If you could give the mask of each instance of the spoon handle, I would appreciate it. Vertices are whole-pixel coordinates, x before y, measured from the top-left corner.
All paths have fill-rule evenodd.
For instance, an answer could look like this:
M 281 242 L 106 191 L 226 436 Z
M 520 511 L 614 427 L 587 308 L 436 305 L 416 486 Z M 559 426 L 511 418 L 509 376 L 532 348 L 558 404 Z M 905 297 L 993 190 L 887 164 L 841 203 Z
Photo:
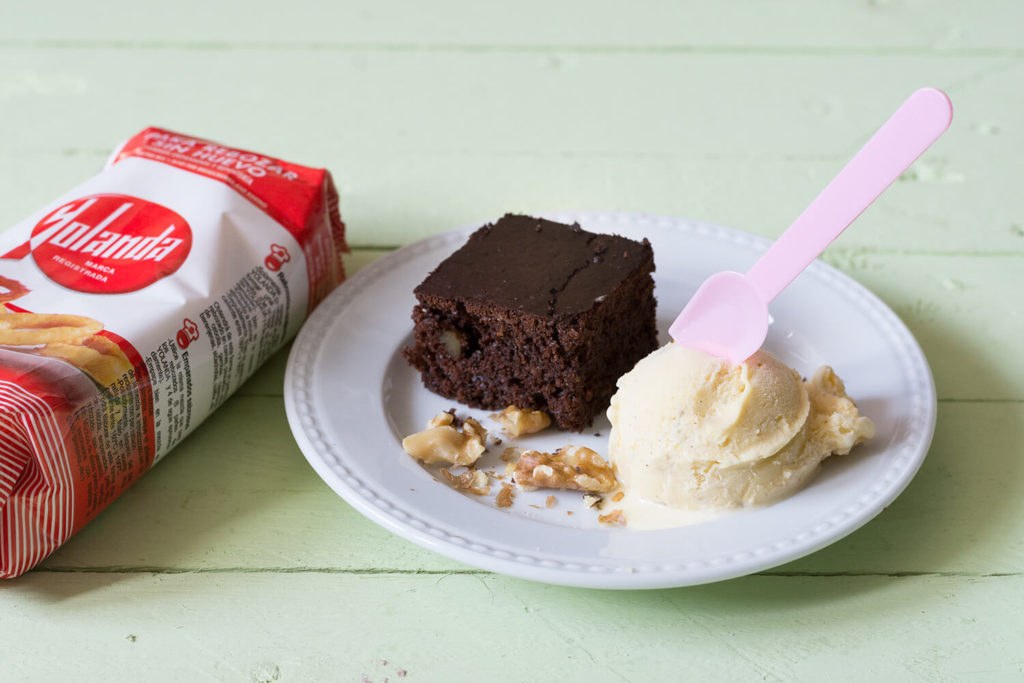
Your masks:
M 923 88 L 914 92 L 906 101 L 872 137 L 745 275 L 765 303 L 770 302 L 840 234 L 907 168 L 947 129 L 952 119 L 952 106 L 947 96 L 939 89 Z

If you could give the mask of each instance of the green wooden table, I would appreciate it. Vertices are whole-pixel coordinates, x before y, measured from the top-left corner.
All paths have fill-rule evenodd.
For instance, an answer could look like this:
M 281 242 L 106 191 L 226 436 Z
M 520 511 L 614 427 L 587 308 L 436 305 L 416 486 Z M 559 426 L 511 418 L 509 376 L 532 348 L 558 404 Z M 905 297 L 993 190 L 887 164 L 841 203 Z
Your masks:
M 693 588 L 640 592 L 581 590 L 537 584 L 479 571 L 419 548 L 366 521 L 329 489 L 307 465 L 288 431 L 282 397 L 284 350 L 160 465 L 37 570 L 0 586 L 0 680 L 305 681 L 1024 680 L 1024 311 L 1024 204 L 1020 187 L 1024 141 L 1024 6 L 1010 1 L 721 2 L 518 2 L 505 7 L 466 0 L 246 3 L 62 2 L 0 6 L 0 224 L 7 227 L 93 173 L 117 141 L 150 123 L 332 169 L 340 186 L 352 244 L 350 272 L 414 239 L 514 210 L 621 209 L 687 216 L 775 237 L 911 90 L 929 84 L 947 90 L 957 109 L 952 129 L 823 257 L 873 290 L 906 321 L 930 359 L 939 392 L 939 418 L 933 447 L 916 479 L 894 504 L 858 532 L 802 560 L 746 578 Z

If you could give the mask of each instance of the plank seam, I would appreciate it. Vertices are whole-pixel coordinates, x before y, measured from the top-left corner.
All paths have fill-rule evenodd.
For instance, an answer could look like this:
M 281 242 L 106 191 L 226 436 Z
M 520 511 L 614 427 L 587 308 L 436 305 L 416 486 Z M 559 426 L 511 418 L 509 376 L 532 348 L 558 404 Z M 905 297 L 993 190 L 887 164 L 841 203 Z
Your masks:
M 501 45 L 474 43 L 393 43 L 389 42 L 269 41 L 163 40 L 142 41 L 122 40 L 40 39 L 34 40 L 0 40 L 0 49 L 96 49 L 225 51 L 236 50 L 262 50 L 316 52 L 369 52 L 392 53 L 513 54 L 659 55 L 702 55 L 838 56 L 919 57 L 971 57 L 1016 58 L 1024 56 L 1024 49 L 1006 47 L 875 46 L 870 47 L 846 46 L 698 45 L 606 45 L 526 43 Z

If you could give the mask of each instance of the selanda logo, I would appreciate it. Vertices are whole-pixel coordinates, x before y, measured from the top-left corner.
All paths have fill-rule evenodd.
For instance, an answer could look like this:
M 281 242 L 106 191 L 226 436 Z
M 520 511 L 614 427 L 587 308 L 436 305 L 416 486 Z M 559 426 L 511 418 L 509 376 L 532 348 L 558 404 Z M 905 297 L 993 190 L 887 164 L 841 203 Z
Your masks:
M 164 206 L 136 197 L 117 194 L 100 194 L 76 199 L 56 209 L 41 220 L 35 227 L 27 247 L 40 268 L 55 282 L 75 290 L 90 293 L 120 293 L 138 290 L 176 271 L 190 251 L 192 238 L 189 225 L 180 215 Z

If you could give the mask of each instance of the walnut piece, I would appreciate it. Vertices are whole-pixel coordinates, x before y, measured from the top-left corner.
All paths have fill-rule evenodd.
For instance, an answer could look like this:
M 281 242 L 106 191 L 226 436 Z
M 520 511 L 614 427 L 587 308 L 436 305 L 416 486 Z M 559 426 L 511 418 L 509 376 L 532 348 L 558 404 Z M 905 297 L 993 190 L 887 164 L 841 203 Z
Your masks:
M 453 425 L 454 419 L 454 413 L 447 411 L 436 414 L 428 423 L 428 428 L 432 428 L 444 426 L 449 426 Z
M 467 470 L 458 475 L 454 474 L 450 468 L 442 468 L 441 473 L 454 489 L 467 491 L 472 494 L 480 496 L 487 495 L 490 491 L 490 482 L 488 476 L 484 471 L 475 469 Z
M 617 481 L 613 470 L 601 456 L 589 448 L 569 445 L 559 449 L 553 454 L 532 450 L 525 451 L 516 463 L 514 472 L 516 483 L 525 487 L 569 489 L 590 492 L 608 492 L 615 488 Z
M 626 526 L 626 519 L 623 511 L 619 509 L 615 509 L 607 514 L 598 516 L 598 521 L 603 524 L 614 526 Z
M 509 484 L 505 483 L 495 498 L 497 507 L 502 508 L 506 508 L 512 506 L 514 495 L 514 488 Z
M 431 421 L 427 429 L 404 438 L 402 442 L 403 449 L 413 457 L 427 464 L 446 463 L 465 466 L 474 463 L 484 452 L 487 433 L 477 421 L 469 417 L 462 421 L 461 431 L 454 426 L 455 418 L 450 412 L 438 413 Z
M 462 357 L 463 338 L 462 334 L 454 330 L 446 330 L 441 333 L 441 339 L 447 353 L 454 358 L 458 358 Z
M 503 462 L 510 463 L 518 460 L 521 453 L 521 449 L 514 447 L 506 447 L 500 456 L 500 458 Z
M 502 425 L 502 431 L 507 435 L 512 437 L 535 433 L 547 428 L 551 423 L 551 418 L 542 411 L 527 409 L 521 409 L 510 405 L 499 413 L 490 415 L 491 418 Z
M 463 433 L 469 437 L 469 438 L 478 440 L 482 447 L 485 444 L 488 434 L 487 432 L 478 421 L 472 418 L 466 418 L 461 425 Z

